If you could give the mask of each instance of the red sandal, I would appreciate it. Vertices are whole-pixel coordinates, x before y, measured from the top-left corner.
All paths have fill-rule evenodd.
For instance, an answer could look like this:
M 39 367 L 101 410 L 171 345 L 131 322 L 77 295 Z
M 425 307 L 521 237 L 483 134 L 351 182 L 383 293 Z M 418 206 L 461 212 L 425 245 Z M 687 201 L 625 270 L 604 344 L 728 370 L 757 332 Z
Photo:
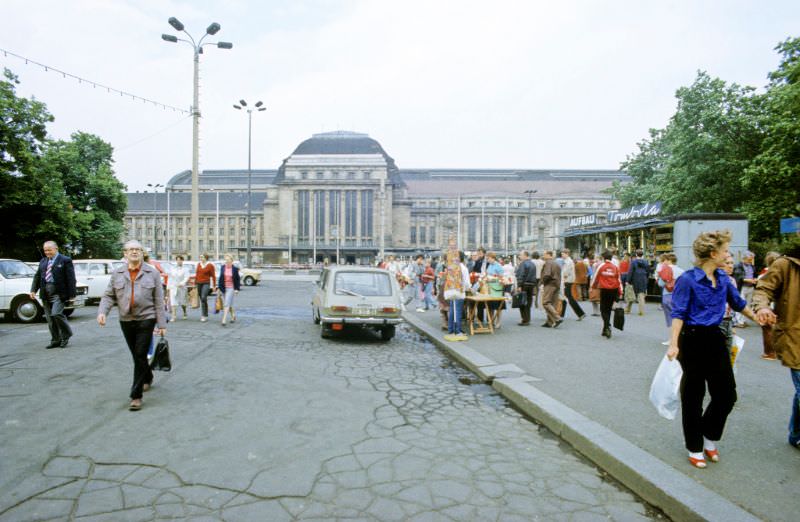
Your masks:
M 713 462 L 719 462 L 720 458 L 718 449 L 711 450 L 707 449 L 704 449 L 704 452 L 708 459 L 712 461 Z
M 690 456 L 689 455 L 688 459 L 691 464 L 695 467 L 699 469 L 703 469 L 706 468 L 707 464 L 704 458 L 697 459 Z

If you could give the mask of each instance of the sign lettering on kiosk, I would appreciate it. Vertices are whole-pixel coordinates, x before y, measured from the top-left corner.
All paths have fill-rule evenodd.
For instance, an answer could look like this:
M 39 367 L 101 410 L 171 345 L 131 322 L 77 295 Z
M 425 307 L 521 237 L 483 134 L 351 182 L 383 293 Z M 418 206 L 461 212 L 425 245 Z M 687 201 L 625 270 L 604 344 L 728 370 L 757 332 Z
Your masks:
M 653 203 L 648 203 L 618 210 L 613 210 L 608 212 L 608 223 L 612 223 L 634 219 L 644 218 L 658 215 L 661 213 L 662 203 L 660 201 Z
M 570 218 L 568 228 L 580 227 L 582 226 L 595 225 L 597 222 L 595 213 L 589 215 L 575 216 Z

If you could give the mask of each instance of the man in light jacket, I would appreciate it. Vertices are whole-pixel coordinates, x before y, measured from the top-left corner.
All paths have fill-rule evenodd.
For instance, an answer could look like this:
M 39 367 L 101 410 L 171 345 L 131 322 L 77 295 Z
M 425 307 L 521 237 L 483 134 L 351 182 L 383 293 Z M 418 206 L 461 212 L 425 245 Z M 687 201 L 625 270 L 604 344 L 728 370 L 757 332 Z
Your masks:
M 160 274 L 154 267 L 143 262 L 143 250 L 141 244 L 136 240 L 125 243 L 124 249 L 127 266 L 119 267 L 112 272 L 111 279 L 99 306 L 97 321 L 101 326 L 105 326 L 107 314 L 115 304 L 118 308 L 121 328 L 134 362 L 134 376 L 130 396 L 131 400 L 129 408 L 132 412 L 142 409 L 142 393 L 149 390 L 153 379 L 153 375 L 147 360 L 147 354 L 151 345 L 155 325 L 158 334 L 163 336 L 166 332 L 166 322 L 163 293 Z

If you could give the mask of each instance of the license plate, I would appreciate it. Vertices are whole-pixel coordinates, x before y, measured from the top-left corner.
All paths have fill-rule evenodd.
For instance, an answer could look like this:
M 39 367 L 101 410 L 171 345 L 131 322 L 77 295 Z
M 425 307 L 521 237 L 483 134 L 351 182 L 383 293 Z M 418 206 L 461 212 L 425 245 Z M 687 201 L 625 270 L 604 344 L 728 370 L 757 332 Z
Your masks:
M 356 315 L 363 316 L 368 316 L 373 314 L 373 311 L 371 306 L 358 306 L 354 308 Z

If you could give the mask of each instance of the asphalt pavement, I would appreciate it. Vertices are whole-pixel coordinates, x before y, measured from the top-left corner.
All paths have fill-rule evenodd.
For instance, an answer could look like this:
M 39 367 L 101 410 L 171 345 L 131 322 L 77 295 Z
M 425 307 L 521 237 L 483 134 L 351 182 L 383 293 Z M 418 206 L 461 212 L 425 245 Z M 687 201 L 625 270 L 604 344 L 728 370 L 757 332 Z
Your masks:
M 462 343 L 444 343 L 439 311 L 413 312 L 413 302 L 405 315 L 438 342 L 461 351 L 467 350 L 487 360 L 486 365 L 498 364 L 524 372 L 529 389 L 542 392 L 545 401 L 553 399 L 584 419 L 596 422 L 679 473 L 671 476 L 680 482 L 684 476 L 761 519 L 781 521 L 797 520 L 800 507 L 800 453 L 786 443 L 787 427 L 793 393 L 788 370 L 778 362 L 761 360 L 761 330 L 755 326 L 738 330 L 746 343 L 736 367 L 738 401 L 730 417 L 720 445 L 721 463 L 709 463 L 708 469 L 699 470 L 688 465 L 679 416 L 673 422 L 658 416 L 648 397 L 651 380 L 667 348 L 660 343 L 668 338 L 663 315 L 655 303 L 647 303 L 645 316 L 627 315 L 624 332 L 614 330 L 612 340 L 600 336 L 601 318 L 588 316 L 581 322 L 569 309 L 563 324 L 558 329 L 540 328 L 545 316 L 542 310 L 534 310 L 531 327 L 518 326 L 519 311 L 510 309 L 504 311 L 501 328 L 494 334 L 479 334 Z M 723 511 L 711 511 L 707 518 L 730 520 Z M 581 303 L 588 314 L 593 310 L 589 301 Z

